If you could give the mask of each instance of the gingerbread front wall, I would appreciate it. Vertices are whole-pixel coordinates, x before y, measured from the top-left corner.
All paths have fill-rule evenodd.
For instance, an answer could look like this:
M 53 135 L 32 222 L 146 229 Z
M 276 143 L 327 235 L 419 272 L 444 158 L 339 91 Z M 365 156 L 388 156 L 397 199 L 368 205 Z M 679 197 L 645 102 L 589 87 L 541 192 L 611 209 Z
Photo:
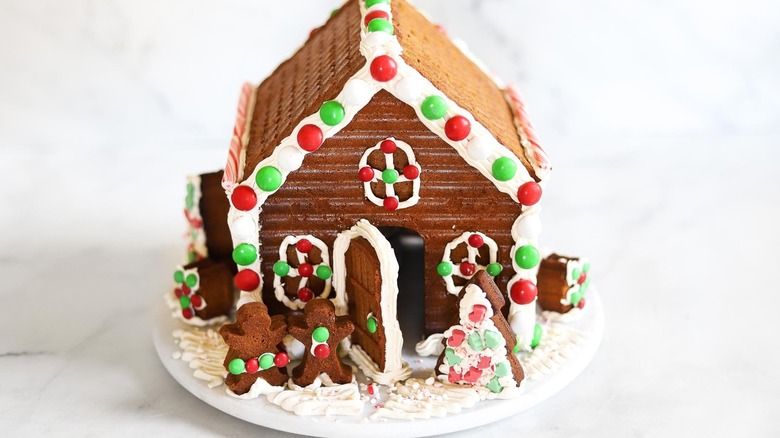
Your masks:
M 454 149 L 428 130 L 419 120 L 414 110 L 382 90 L 354 119 L 351 123 L 334 137 L 326 140 L 320 149 L 307 156 L 301 169 L 290 174 L 280 189 L 265 201 L 260 216 L 260 233 L 264 300 L 274 312 L 282 310 L 273 294 L 273 264 L 279 260 L 279 247 L 285 236 L 310 234 L 324 241 L 332 251 L 334 241 L 338 234 L 354 225 L 360 219 L 366 219 L 375 226 L 405 227 L 421 234 L 425 245 L 425 334 L 441 332 L 457 322 L 456 297 L 448 293 L 444 281 L 435 269 L 442 258 L 445 245 L 466 231 L 480 231 L 496 241 L 499 247 L 498 260 L 505 268 L 495 280 L 503 292 L 513 273 L 510 250 L 513 244 L 511 228 L 521 211 L 521 206 L 496 189 L 492 183 L 465 162 Z M 359 161 L 365 151 L 390 136 L 410 144 L 421 169 L 419 203 L 409 208 L 389 211 L 368 201 L 365 196 L 363 184 L 358 177 Z

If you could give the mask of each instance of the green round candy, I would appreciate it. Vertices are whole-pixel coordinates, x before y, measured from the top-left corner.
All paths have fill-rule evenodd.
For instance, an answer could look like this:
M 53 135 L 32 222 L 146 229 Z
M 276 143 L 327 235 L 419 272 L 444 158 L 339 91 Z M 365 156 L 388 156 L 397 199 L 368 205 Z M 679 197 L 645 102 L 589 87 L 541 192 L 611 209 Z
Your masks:
M 387 184 L 393 184 L 398 180 L 399 174 L 396 170 L 392 169 L 387 169 L 382 172 L 382 180 Z
M 290 266 L 287 262 L 283 261 L 280 260 L 273 265 L 273 270 L 276 275 L 280 277 L 282 277 L 287 276 L 290 270 Z
M 198 283 L 198 276 L 195 274 L 188 274 L 185 280 L 185 284 L 189 287 L 191 288 L 195 287 Z
M 261 168 L 256 175 L 255 180 L 259 188 L 264 191 L 269 192 L 277 190 L 282 185 L 282 174 L 275 166 L 266 166 Z
M 328 126 L 333 126 L 337 125 L 343 121 L 345 117 L 345 110 L 341 103 L 334 101 L 329 101 L 324 103 L 321 107 L 319 112 L 321 120 Z
M 262 370 L 266 370 L 274 366 L 274 355 L 270 353 L 264 353 L 259 359 L 259 366 Z
M 487 266 L 486 270 L 489 275 L 493 277 L 498 276 L 501 272 L 503 270 L 503 266 L 501 264 L 497 263 L 492 263 Z
M 385 19 L 380 18 L 376 18 L 370 21 L 367 28 L 369 32 L 384 32 L 393 35 L 394 33 L 394 28 L 391 22 Z
M 572 293 L 570 298 L 570 302 L 572 306 L 576 306 L 580 301 L 582 299 L 583 293 L 580 289 L 579 291 Z
M 534 332 L 533 337 L 531 342 L 531 346 L 532 348 L 536 348 L 539 344 L 541 340 L 543 331 L 542 328 L 540 324 L 536 323 L 534 328 Z
M 495 179 L 502 181 L 508 181 L 512 179 L 515 175 L 517 170 L 517 166 L 514 161 L 507 157 L 500 157 L 493 162 L 492 169 L 492 173 Z
M 425 117 L 430 120 L 436 120 L 440 119 L 446 115 L 447 105 L 444 99 L 439 96 L 433 95 L 428 97 L 422 102 L 421 109 L 422 112 Z
M 182 309 L 186 309 L 191 307 L 191 301 L 189 296 L 185 295 L 184 295 L 180 297 L 179 302 Z
M 366 9 L 370 8 L 378 4 L 390 4 L 390 0 L 365 0 L 365 5 Z
M 574 268 L 572 271 L 572 281 L 577 281 L 579 278 L 581 274 L 581 272 L 579 268 Z
M 243 266 L 247 266 L 253 264 L 257 259 L 257 252 L 256 248 L 252 245 L 247 243 L 242 243 L 237 246 L 234 250 L 232 254 L 233 259 L 238 265 Z
M 585 273 L 589 272 L 591 266 L 589 262 L 585 262 L 587 263 L 584 263 L 583 268 L 582 268 Z
M 452 275 L 453 267 L 452 263 L 445 261 L 442 262 L 437 265 L 437 270 L 438 274 L 444 277 Z
M 184 272 L 180 270 L 178 270 L 174 272 L 174 276 L 173 277 L 175 282 L 179 284 L 185 283 L 184 282 L 185 278 L 184 277 Z
M 317 277 L 323 280 L 327 280 L 328 279 L 332 276 L 332 271 L 328 266 L 324 265 L 321 265 L 317 267 L 316 272 Z
M 188 182 L 187 187 L 187 194 L 185 200 L 185 206 L 187 210 L 192 210 L 194 206 L 194 193 L 195 189 L 193 184 Z
M 515 260 L 519 267 L 523 269 L 531 269 L 538 265 L 540 261 L 540 255 L 538 251 L 534 246 L 530 245 L 520 246 L 516 252 L 515 256 Z
M 367 320 L 366 324 L 368 332 L 372 334 L 376 332 L 378 327 L 378 323 L 376 318 L 372 316 L 370 316 Z
M 312 335 L 313 339 L 317 342 L 323 343 L 327 341 L 329 338 L 329 332 L 327 328 L 325 327 L 316 327 L 312 333 Z
M 245 361 L 239 358 L 235 358 L 229 362 L 228 368 L 231 374 L 236 375 L 241 374 L 245 372 Z

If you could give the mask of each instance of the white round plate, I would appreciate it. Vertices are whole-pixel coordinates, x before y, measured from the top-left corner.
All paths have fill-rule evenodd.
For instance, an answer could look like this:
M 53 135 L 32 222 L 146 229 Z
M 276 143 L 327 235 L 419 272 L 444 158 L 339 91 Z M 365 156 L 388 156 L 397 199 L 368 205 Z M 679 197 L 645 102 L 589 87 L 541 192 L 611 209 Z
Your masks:
M 536 381 L 525 380 L 522 394 L 512 399 L 483 401 L 459 413 L 437 418 L 412 420 L 373 420 L 368 418 L 375 409 L 367 402 L 363 415 L 350 417 L 340 416 L 320 416 L 306 417 L 298 416 L 271 403 L 263 396 L 253 400 L 243 400 L 228 396 L 224 385 L 208 389 L 207 382 L 195 378 L 187 363 L 173 356 L 180 351 L 172 335 L 173 330 L 191 327 L 171 317 L 168 309 L 159 312 L 153 334 L 155 348 L 165 368 L 184 388 L 208 404 L 234 417 L 262 426 L 286 432 L 322 437 L 333 436 L 417 437 L 461 431 L 497 421 L 529 409 L 550 397 L 575 380 L 593 358 L 602 338 L 604 326 L 604 314 L 601 300 L 594 287 L 588 292 L 588 303 L 578 320 L 567 324 L 588 335 L 586 340 L 577 352 L 551 373 Z M 413 349 L 404 348 L 404 357 L 415 370 L 427 367 L 428 371 L 414 376 L 429 376 L 436 358 L 421 358 L 413 353 Z

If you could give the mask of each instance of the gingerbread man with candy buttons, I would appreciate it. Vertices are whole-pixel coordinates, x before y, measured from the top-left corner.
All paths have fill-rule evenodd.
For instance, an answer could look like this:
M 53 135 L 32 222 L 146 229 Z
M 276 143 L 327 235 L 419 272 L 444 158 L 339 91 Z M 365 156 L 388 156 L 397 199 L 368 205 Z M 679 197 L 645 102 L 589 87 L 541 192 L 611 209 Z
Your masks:
M 337 352 L 338 344 L 354 331 L 354 326 L 347 315 L 336 317 L 334 304 L 330 300 L 322 298 L 317 298 L 308 302 L 305 307 L 303 316 L 293 315 L 288 318 L 288 332 L 305 346 L 302 362 L 293 371 L 293 381 L 296 385 L 304 387 L 312 384 L 322 373 L 326 373 L 333 382 L 339 384 L 344 384 L 352 382 L 352 368 L 340 361 Z

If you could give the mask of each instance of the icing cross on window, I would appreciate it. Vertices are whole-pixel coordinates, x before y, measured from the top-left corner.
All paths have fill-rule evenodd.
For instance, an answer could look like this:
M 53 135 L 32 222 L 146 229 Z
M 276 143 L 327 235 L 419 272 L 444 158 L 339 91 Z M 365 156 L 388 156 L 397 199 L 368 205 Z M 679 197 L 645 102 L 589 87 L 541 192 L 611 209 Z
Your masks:
M 393 138 L 389 138 L 366 150 L 361 158 L 359 165 L 359 179 L 363 182 L 365 195 L 367 199 L 376 205 L 381 206 L 390 211 L 410 207 L 417 204 L 419 200 L 420 176 L 421 167 L 416 162 L 412 148 L 406 143 Z M 411 193 L 401 196 L 394 185 L 400 183 L 411 183 L 412 188 Z M 379 150 L 384 156 L 384 168 L 379 168 L 379 164 L 375 162 L 371 164 L 372 159 L 371 154 Z M 384 184 L 384 198 L 376 194 L 374 188 L 380 183 Z M 400 162 L 404 163 L 400 173 L 396 168 L 396 164 Z M 397 157 L 398 152 L 403 153 L 406 157 Z
M 177 284 L 174 294 L 181 308 L 181 316 L 185 319 L 189 320 L 195 316 L 195 311 L 199 311 L 205 308 L 206 302 L 198 292 L 200 288 L 200 279 L 197 268 L 187 269 L 179 265 L 174 273 L 174 280 Z
M 456 285 L 454 277 L 459 277 L 465 280 L 471 279 L 478 270 L 486 270 L 490 276 L 495 277 L 501 273 L 503 266 L 497 262 L 497 255 L 498 247 L 495 241 L 480 232 L 466 232 L 446 245 L 441 263 L 437 267 L 437 271 L 444 279 L 449 293 L 457 295 L 462 291 L 464 280 L 460 285 Z M 460 245 L 466 245 L 466 256 L 456 263 L 452 258 L 453 254 Z M 487 264 L 480 264 L 480 259 L 484 258 L 479 252 L 483 247 L 487 247 Z
M 274 291 L 276 299 L 292 309 L 300 309 L 316 295 L 312 283 L 316 279 L 324 283 L 320 297 L 326 298 L 330 295 L 332 271 L 329 260 L 329 251 L 327 245 L 319 239 L 308 235 L 305 236 L 288 236 L 282 241 L 279 251 L 280 260 L 273 265 L 274 277 Z M 283 280 L 284 276 L 290 279 L 299 278 L 297 285 L 297 292 L 293 301 L 286 295 L 287 285 Z M 312 251 L 314 247 L 319 250 L 319 263 L 312 263 Z M 288 259 L 288 254 L 294 248 L 295 259 L 295 266 L 291 265 Z

